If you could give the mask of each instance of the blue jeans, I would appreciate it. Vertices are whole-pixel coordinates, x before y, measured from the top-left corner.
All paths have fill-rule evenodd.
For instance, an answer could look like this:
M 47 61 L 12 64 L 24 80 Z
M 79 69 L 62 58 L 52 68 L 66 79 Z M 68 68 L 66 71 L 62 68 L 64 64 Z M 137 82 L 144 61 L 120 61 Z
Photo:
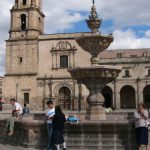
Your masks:
M 47 127 L 48 135 L 48 145 L 46 150 L 50 150 L 50 147 L 51 149 L 53 145 L 52 144 L 52 136 L 53 128 L 52 123 L 47 123 Z

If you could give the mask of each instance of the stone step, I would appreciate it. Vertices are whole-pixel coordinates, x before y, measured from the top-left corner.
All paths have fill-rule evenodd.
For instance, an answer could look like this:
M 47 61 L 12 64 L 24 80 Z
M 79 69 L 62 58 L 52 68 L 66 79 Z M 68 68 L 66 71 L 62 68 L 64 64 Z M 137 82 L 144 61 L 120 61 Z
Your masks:
M 85 140 L 94 141 L 92 140 L 96 141 L 94 140 L 99 141 L 112 141 L 110 140 L 114 141 L 115 140 L 120 141 L 133 140 L 131 139 L 135 138 L 135 136 L 129 137 L 122 137 L 121 139 L 118 137 L 100 137 L 102 138 L 96 137 L 92 138 L 92 137 L 89 138 L 85 136 L 85 137 L 70 136 L 69 136 L 68 135 L 67 140 L 76 140 L 80 141 L 84 139 Z
M 79 143 L 71 143 L 67 142 L 67 145 L 71 147 L 73 147 L 77 145 L 78 145 L 78 147 L 88 146 L 86 147 L 95 146 L 96 145 L 100 147 L 101 146 L 102 146 L 106 147 L 104 146 L 108 147 L 106 146 L 113 147 L 117 146 L 120 147 L 124 147 L 124 145 L 128 145 L 128 143 L 123 144 L 119 143 L 121 144 L 117 143 L 105 144 L 101 143 L 103 144 L 93 143 L 81 143 L 83 144 Z M 135 144 L 131 146 L 128 147 L 134 147 L 137 145 Z
M 136 146 L 128 147 L 130 146 L 123 147 L 125 146 L 114 146 L 116 147 L 112 146 L 98 146 L 100 147 L 94 146 L 71 146 L 71 147 L 68 145 L 67 144 L 67 149 L 70 150 L 136 150 L 137 148 Z
M 72 138 L 67 139 L 67 145 L 70 147 L 75 147 L 73 146 L 82 147 L 86 146 L 88 147 L 92 147 L 90 146 L 94 147 L 96 145 L 98 146 L 111 147 L 111 148 L 116 146 L 119 147 L 124 147 L 126 145 L 129 147 L 135 147 L 136 145 L 135 139 L 134 141 L 132 137 L 129 138 L 121 139 L 106 138 L 102 139 L 94 139 L 96 138 L 92 139 L 93 138 L 89 139 L 83 139 L 85 140 L 78 138 Z M 131 144 L 129 146 L 129 140 Z
M 132 139 L 135 137 L 130 137 L 126 138 L 126 137 L 121 139 L 117 138 L 88 138 L 84 137 L 86 138 L 72 137 L 70 137 L 66 139 L 68 142 L 78 142 L 82 143 L 80 142 L 84 143 L 82 142 L 86 143 L 90 143 L 95 142 L 100 143 L 104 143 L 108 144 L 109 143 L 127 143 L 129 140 L 134 142 L 135 144 L 135 140 Z

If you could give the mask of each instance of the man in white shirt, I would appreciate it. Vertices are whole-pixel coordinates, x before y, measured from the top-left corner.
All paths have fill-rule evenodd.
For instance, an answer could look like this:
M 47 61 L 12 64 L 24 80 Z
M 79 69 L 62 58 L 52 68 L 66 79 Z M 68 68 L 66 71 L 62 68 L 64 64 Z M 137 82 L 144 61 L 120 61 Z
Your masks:
M 12 116 L 11 117 L 7 119 L 7 121 L 5 129 L 6 132 L 9 131 L 8 135 L 11 136 L 13 135 L 14 131 L 14 124 L 15 120 L 19 120 L 17 119 L 21 118 L 23 111 L 21 105 L 13 98 L 11 99 L 10 100 L 10 101 L 12 105 Z
M 48 138 L 48 145 L 46 149 L 47 150 L 51 150 L 49 149 L 53 147 L 53 146 L 51 138 L 52 139 L 53 126 L 52 125 L 52 120 L 55 113 L 55 106 L 54 108 L 53 103 L 50 99 L 49 101 L 48 99 L 47 104 L 49 108 L 46 113 L 47 124 Z

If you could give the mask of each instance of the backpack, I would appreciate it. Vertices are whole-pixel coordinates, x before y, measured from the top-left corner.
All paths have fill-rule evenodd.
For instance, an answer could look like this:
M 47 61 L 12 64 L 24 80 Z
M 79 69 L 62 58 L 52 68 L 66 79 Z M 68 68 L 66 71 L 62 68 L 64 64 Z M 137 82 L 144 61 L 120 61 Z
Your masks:
M 67 119 L 68 122 L 77 122 L 79 119 L 77 117 L 73 116 L 68 116 Z

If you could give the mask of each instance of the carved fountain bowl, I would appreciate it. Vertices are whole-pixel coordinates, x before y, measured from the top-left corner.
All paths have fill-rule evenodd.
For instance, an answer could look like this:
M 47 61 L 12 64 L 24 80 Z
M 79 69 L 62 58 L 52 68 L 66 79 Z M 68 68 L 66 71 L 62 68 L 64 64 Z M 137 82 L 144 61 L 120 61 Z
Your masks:
M 113 40 L 113 39 L 112 35 L 106 35 L 108 36 L 97 34 L 92 34 L 88 35 L 85 35 L 78 37 L 75 39 L 79 46 L 86 51 L 89 52 L 92 56 L 96 56 L 101 52 L 108 48 L 110 44 Z
M 74 79 L 81 82 L 82 83 L 84 83 L 85 79 L 87 81 L 88 79 L 90 83 L 92 81 L 95 80 L 95 82 L 101 82 L 106 84 L 113 81 L 118 75 L 120 73 L 121 69 L 121 67 L 115 66 L 103 65 L 99 65 L 99 66 L 83 67 L 77 67 L 68 69 L 68 71 L 71 75 L 73 79 Z

